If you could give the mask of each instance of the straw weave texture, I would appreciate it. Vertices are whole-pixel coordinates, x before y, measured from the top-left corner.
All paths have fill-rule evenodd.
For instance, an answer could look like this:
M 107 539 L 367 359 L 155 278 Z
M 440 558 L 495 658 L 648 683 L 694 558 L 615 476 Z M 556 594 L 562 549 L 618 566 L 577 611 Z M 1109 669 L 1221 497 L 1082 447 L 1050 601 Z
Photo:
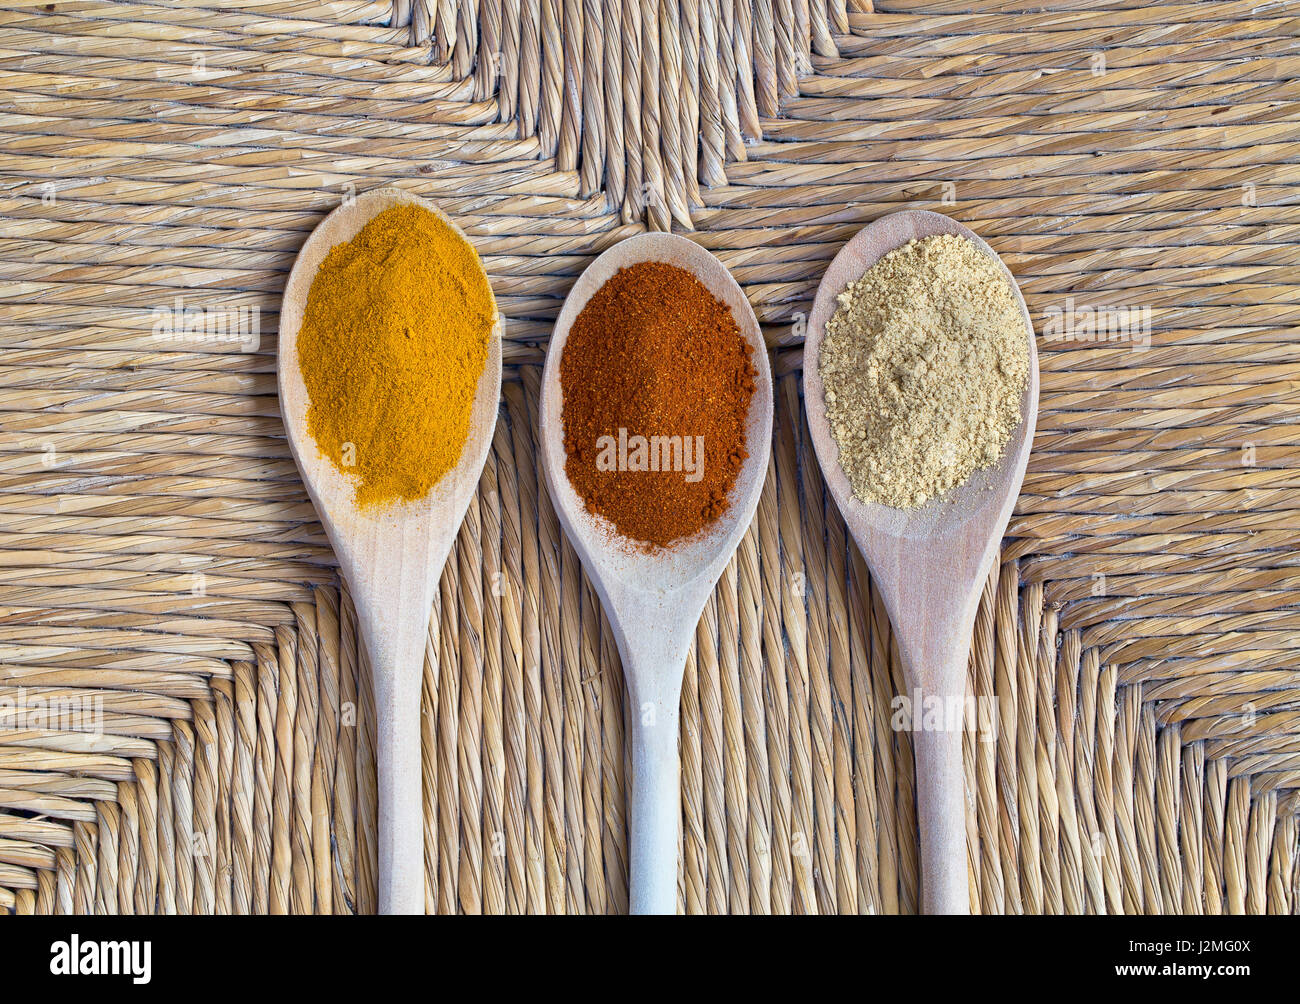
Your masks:
M 457 0 L 378 2 L 73 2 L 0 7 L 0 703 L 0 844 L 0 912 L 366 912 L 376 908 L 374 718 L 356 621 L 284 440 L 274 385 L 278 296 L 296 251 L 319 218 L 350 193 L 393 183 L 438 200 L 473 236 L 507 317 L 506 380 L 494 448 L 444 577 L 429 628 L 423 714 L 428 910 L 448 912 L 607 912 L 627 909 L 624 690 L 611 636 L 539 481 L 534 430 L 544 341 L 569 285 L 593 255 L 643 227 L 688 229 L 734 271 L 765 326 L 778 376 L 774 456 L 757 518 L 700 620 L 683 693 L 681 907 L 686 912 L 911 912 L 919 885 L 911 740 L 889 723 L 901 672 L 881 603 L 815 468 L 799 394 L 801 319 L 827 261 L 856 229 L 884 212 L 911 207 L 943 210 L 987 238 L 1017 275 L 1040 330 L 1054 308 L 1150 307 L 1150 343 L 1040 339 L 1043 402 L 1026 484 L 977 620 L 970 692 L 996 699 L 996 737 L 971 736 L 966 758 L 971 908 L 983 912 L 1297 912 L 1300 908 L 1300 481 L 1297 477 L 1300 123 L 1297 9 L 1285 3 L 1008 3 L 896 0 L 872 12 L 840 0 Z M 259 307 L 260 351 L 159 341 L 151 312 L 180 295 L 188 307 Z M 102 702 L 102 734 L 34 722 L 14 709 L 24 700 Z

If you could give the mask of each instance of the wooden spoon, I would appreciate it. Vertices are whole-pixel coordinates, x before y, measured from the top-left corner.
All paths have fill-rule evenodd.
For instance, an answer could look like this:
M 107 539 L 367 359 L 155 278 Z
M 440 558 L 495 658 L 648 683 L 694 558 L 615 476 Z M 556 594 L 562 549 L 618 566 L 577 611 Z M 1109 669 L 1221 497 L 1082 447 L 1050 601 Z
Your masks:
M 379 795 L 379 905 L 382 913 L 423 913 L 424 875 L 420 715 L 422 668 L 433 595 L 465 511 L 479 481 L 496 422 L 501 378 L 501 321 L 495 307 L 487 359 L 477 387 L 468 436 L 457 467 L 442 478 L 424 500 L 359 509 L 354 501 L 355 483 L 322 454 L 307 430 L 308 397 L 298 363 L 297 340 L 310 287 L 324 257 L 333 246 L 351 239 L 377 214 L 398 204 L 416 204 L 433 213 L 469 242 L 457 226 L 431 203 L 397 189 L 385 188 L 363 193 L 332 212 L 317 227 L 299 253 L 286 286 L 281 313 L 278 369 L 281 406 L 291 449 L 351 591 L 371 663 L 376 712 Z
M 677 716 L 685 661 L 704 604 L 751 521 L 768 467 L 773 407 L 772 383 L 766 347 L 750 304 L 725 267 L 707 251 L 682 236 L 650 232 L 630 238 L 601 254 L 578 279 L 561 310 L 548 350 L 540 398 L 541 455 L 547 483 L 560 520 L 603 603 L 619 648 L 630 701 L 630 729 L 633 753 L 630 802 L 630 904 L 633 914 L 672 914 L 676 908 L 678 837 L 681 811 Z M 747 458 L 730 493 L 730 507 L 717 522 L 695 537 L 649 554 L 631 545 L 607 522 L 588 513 L 566 476 L 559 362 L 572 324 L 593 294 L 620 269 L 644 261 L 665 262 L 692 272 L 729 310 L 753 349 L 752 359 L 758 375 L 748 417 Z
M 899 647 L 910 697 L 964 700 L 969 650 L 978 602 L 1023 481 L 1035 425 L 1039 388 L 1036 347 L 1029 335 L 1030 376 L 1021 401 L 1022 420 L 1012 434 L 1001 460 L 941 500 L 932 501 L 915 510 L 900 510 L 857 500 L 838 461 L 838 448 L 827 422 L 819 359 L 825 326 L 837 307 L 837 295 L 888 252 L 912 240 L 940 234 L 964 235 L 998 263 L 1018 299 L 1028 333 L 1033 331 L 1031 317 L 1012 276 L 995 252 L 968 228 L 938 213 L 909 210 L 880 218 L 859 232 L 836 256 L 820 284 L 808 324 L 804 360 L 804 394 L 811 435 L 825 480 L 881 592 Z M 962 733 L 959 721 L 955 729 L 914 731 L 922 874 L 922 906 L 926 913 L 969 913 Z M 922 708 L 913 707 L 914 721 L 920 721 Z

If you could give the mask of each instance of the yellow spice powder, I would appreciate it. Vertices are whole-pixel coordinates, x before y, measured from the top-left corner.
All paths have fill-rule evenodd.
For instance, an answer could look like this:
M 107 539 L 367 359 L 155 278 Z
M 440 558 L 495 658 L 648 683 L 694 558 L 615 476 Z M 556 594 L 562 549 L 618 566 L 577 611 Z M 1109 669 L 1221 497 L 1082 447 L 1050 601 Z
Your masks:
M 376 215 L 352 240 L 331 248 L 311 286 L 297 345 L 300 366 L 309 397 L 308 428 L 323 453 L 341 470 L 356 477 L 356 501 L 362 506 L 423 498 L 459 461 L 468 433 L 476 387 L 484 368 L 495 309 L 492 294 L 473 248 L 435 215 L 416 205 L 399 205 Z
M 1028 378 L 1028 330 L 1015 295 L 998 263 L 964 236 L 942 235 L 913 241 L 889 253 L 840 294 L 838 308 L 827 325 L 819 359 L 828 421 L 839 448 L 839 460 L 857 498 L 905 510 L 946 494 L 998 460 L 1021 417 L 1021 397 Z

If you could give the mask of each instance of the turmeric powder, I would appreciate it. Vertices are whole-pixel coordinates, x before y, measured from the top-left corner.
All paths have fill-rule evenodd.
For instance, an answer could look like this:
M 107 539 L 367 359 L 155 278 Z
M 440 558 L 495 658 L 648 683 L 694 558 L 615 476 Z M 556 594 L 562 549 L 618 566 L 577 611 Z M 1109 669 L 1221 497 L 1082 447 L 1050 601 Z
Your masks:
M 488 340 L 495 316 L 494 298 L 473 248 L 445 222 L 417 205 L 398 205 L 377 215 L 350 241 L 331 248 L 310 287 L 297 345 L 299 363 L 309 398 L 307 426 L 322 452 L 341 470 L 356 477 L 356 502 L 362 507 L 422 498 L 458 463 L 467 438 L 476 388 L 487 358 Z

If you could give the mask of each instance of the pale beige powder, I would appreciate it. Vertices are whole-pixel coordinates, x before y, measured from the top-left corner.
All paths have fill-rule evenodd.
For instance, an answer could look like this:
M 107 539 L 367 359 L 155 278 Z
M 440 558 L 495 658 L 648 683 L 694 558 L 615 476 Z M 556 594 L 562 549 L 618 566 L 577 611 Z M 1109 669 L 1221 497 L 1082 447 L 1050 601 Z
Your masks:
M 819 358 L 828 421 L 840 451 L 840 462 L 858 499 L 907 510 L 944 495 L 999 459 L 1021 416 L 1020 400 L 1028 377 L 1028 331 L 1016 298 L 998 263 L 963 236 L 943 235 L 913 241 L 887 254 L 838 297 L 839 306 L 827 326 Z

